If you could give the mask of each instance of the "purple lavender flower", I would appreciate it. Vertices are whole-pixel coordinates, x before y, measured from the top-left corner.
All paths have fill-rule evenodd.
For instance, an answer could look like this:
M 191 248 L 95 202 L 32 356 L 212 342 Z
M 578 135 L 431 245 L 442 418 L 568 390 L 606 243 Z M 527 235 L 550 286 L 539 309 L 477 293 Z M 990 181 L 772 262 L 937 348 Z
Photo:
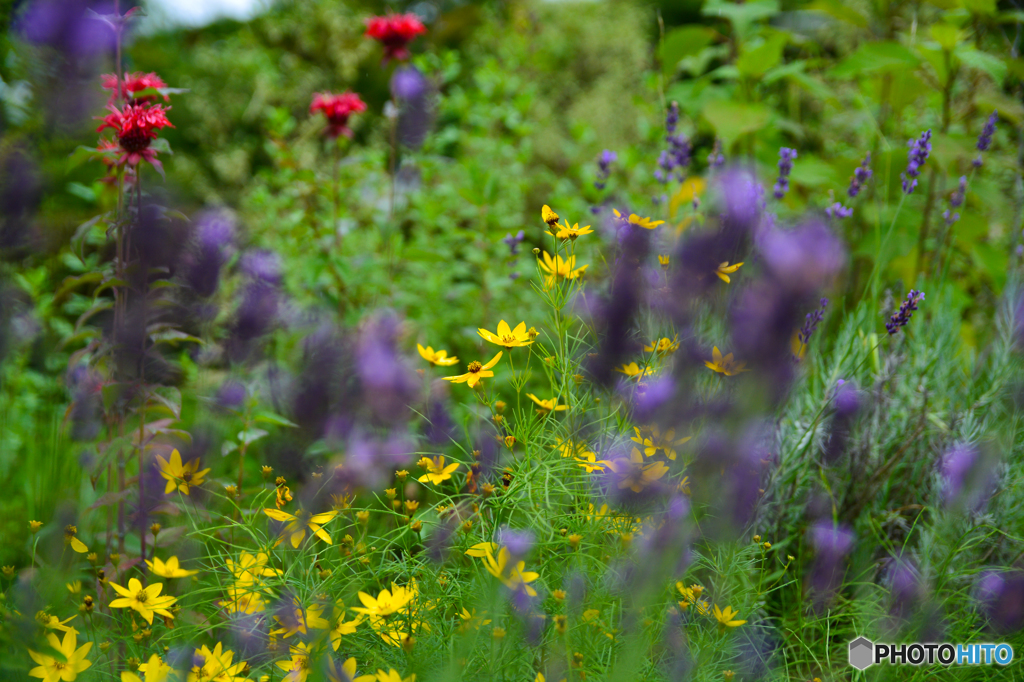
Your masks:
M 246 252 L 241 259 L 241 270 L 252 279 L 275 285 L 281 284 L 282 278 L 282 265 L 280 256 L 271 251 L 263 249 L 257 249 Z
M 245 400 L 247 395 L 246 387 L 241 382 L 230 379 L 223 383 L 218 392 L 216 398 L 217 403 L 223 407 L 233 409 L 241 407 Z
M 806 315 L 804 325 L 798 333 L 798 339 L 802 348 L 807 345 L 812 335 L 823 318 L 825 310 L 829 303 L 828 298 L 822 297 L 818 308 Z
M 611 176 L 611 165 L 617 161 L 617 153 L 606 149 L 602 153 L 598 160 L 598 168 L 597 179 L 594 184 L 596 189 L 601 190 L 605 188 L 607 179 Z
M 510 248 L 510 255 L 514 256 L 518 254 L 518 249 L 519 245 L 525 238 L 525 232 L 521 229 L 514 237 L 510 232 L 501 240 Z
M 721 151 L 721 140 L 716 137 L 713 148 L 707 159 L 708 167 L 714 169 L 721 168 L 725 163 L 725 158 Z
M 412 66 L 405 66 L 396 70 L 391 79 L 390 88 L 394 97 L 400 104 L 397 132 L 399 141 L 411 149 L 417 149 L 422 145 L 433 122 L 433 110 L 431 104 L 431 83 L 419 70 Z
M 814 221 L 790 230 L 777 229 L 765 230 L 758 245 L 766 264 L 777 281 L 784 284 L 788 290 L 816 296 L 830 283 L 846 264 L 846 256 L 842 241 L 822 222 Z
M 903 191 L 908 195 L 912 193 L 917 185 L 917 178 L 921 172 L 921 168 L 927 160 L 932 148 L 930 141 L 932 133 L 928 128 L 919 138 L 908 140 L 908 165 L 906 171 L 901 175 Z
M 845 558 L 853 549 L 855 537 L 851 530 L 843 526 L 836 526 L 830 521 L 823 520 L 814 525 L 810 531 L 810 540 L 815 550 L 816 554 L 811 573 L 810 585 L 815 594 L 815 604 L 820 608 L 831 601 L 842 580 L 842 564 Z
M 870 168 L 871 155 L 869 151 L 859 167 L 854 171 L 854 175 L 851 179 L 851 183 L 848 189 L 848 196 L 852 198 L 856 197 L 873 174 Z
M 826 208 L 825 212 L 828 217 L 831 218 L 843 219 L 851 216 L 853 212 L 852 208 L 847 208 L 840 202 L 836 202 Z
M 375 416 L 384 423 L 393 423 L 408 417 L 409 406 L 415 399 L 418 386 L 412 371 L 398 349 L 399 321 L 396 315 L 388 310 L 374 315 L 366 324 L 356 346 L 356 368 L 365 389 L 365 399 Z
M 418 69 L 413 66 L 402 66 L 395 70 L 390 83 L 390 88 L 392 93 L 396 98 L 404 100 L 409 100 L 418 98 L 424 95 L 428 88 L 428 83 L 426 78 Z
M 979 152 L 983 152 L 988 150 L 991 144 L 995 131 L 998 120 L 998 111 L 993 111 L 986 123 L 977 141 L 976 148 Z M 976 168 L 982 167 L 982 156 L 980 153 L 971 164 Z
M 664 184 L 673 179 L 681 180 L 683 176 L 682 170 L 689 165 L 692 148 L 688 138 L 683 133 L 676 133 L 679 117 L 679 107 L 677 102 L 673 102 L 666 116 L 666 140 L 668 148 L 661 152 L 654 175 L 658 181 Z
M 964 203 L 967 184 L 967 176 L 961 176 L 959 180 L 959 186 L 953 193 L 950 198 L 950 205 L 954 208 L 958 208 Z
M 115 37 L 110 27 L 90 15 L 89 10 L 100 7 L 90 8 L 89 0 L 38 0 L 29 6 L 17 23 L 18 28 L 28 42 L 49 45 L 65 53 L 68 57 L 81 59 L 94 56 L 100 53 L 113 50 Z
M 796 149 L 782 147 L 779 152 L 780 159 L 778 163 L 779 176 L 774 187 L 774 197 L 781 200 L 789 189 L 789 176 L 793 167 L 793 162 L 798 156 Z
M 906 299 L 901 306 L 897 313 L 892 315 L 886 325 L 887 330 L 890 335 L 894 335 L 903 327 L 907 325 L 914 311 L 918 310 L 918 303 L 925 299 L 925 294 L 919 291 L 912 289 L 908 294 Z
M 1016 570 L 997 571 L 991 570 L 984 573 L 978 582 L 976 590 L 977 598 L 981 604 L 992 628 L 999 632 L 1008 633 L 1020 630 L 1024 625 L 1024 571 Z
M 675 133 L 679 119 L 679 107 L 678 102 L 673 101 L 670 106 L 666 116 L 666 132 L 669 136 Z
M 195 244 L 185 263 L 185 278 L 190 287 L 201 297 L 208 298 L 214 294 L 218 286 L 221 269 L 230 257 L 232 251 L 235 232 L 234 218 L 228 212 L 211 211 L 198 216 L 195 237 Z
M 513 564 L 520 560 L 524 559 L 533 547 L 535 540 L 533 532 L 526 530 L 517 530 L 504 526 L 499 529 L 498 538 L 499 544 L 504 545 L 508 550 Z

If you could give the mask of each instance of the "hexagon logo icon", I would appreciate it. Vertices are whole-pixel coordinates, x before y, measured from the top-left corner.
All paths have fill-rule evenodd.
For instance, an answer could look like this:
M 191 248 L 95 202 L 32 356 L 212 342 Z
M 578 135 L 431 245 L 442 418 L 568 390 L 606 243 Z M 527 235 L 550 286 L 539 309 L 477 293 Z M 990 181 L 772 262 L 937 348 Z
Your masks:
M 873 664 L 873 653 L 874 647 L 873 643 L 862 636 L 854 640 L 849 643 L 849 661 L 850 665 L 859 670 L 863 670 Z

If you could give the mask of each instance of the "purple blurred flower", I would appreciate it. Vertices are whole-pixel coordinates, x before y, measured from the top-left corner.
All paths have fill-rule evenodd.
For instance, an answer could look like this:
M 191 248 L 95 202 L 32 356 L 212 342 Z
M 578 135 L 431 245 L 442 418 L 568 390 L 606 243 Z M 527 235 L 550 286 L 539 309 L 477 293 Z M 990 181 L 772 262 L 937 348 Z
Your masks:
M 225 211 L 211 211 L 201 214 L 197 219 L 197 227 L 195 231 L 194 247 L 186 259 L 185 270 L 185 279 L 194 291 L 200 296 L 206 298 L 214 294 L 218 286 L 221 269 L 231 255 L 235 233 L 235 223 L 231 214 Z
M 842 582 L 844 559 L 853 550 L 855 535 L 851 530 L 843 526 L 836 526 L 831 521 L 823 520 L 815 524 L 809 531 L 810 541 L 815 550 L 815 558 L 811 571 L 810 587 L 814 594 L 816 606 L 820 609 L 832 600 L 838 587 Z
M 223 383 L 218 392 L 216 398 L 217 403 L 223 407 L 233 409 L 241 407 L 245 400 L 247 393 L 245 385 L 238 381 L 229 379 Z
M 282 264 L 280 256 L 272 251 L 261 249 L 257 249 L 246 252 L 242 257 L 240 265 L 244 274 L 253 279 L 279 286 L 282 280 Z
M 950 198 L 950 205 L 954 208 L 958 208 L 964 203 L 967 186 L 967 176 L 960 176 L 958 187 L 952 194 Z
M 981 513 L 995 489 L 998 481 L 993 462 L 986 458 L 978 448 L 967 444 L 957 444 L 944 455 L 940 464 L 942 483 L 941 495 L 945 506 L 964 508 L 974 513 Z
M 842 242 L 823 222 L 811 221 L 791 230 L 774 229 L 766 230 L 761 234 L 758 245 L 767 268 L 775 281 L 781 284 L 790 292 L 815 295 L 828 286 L 845 266 L 846 256 Z
M 849 439 L 853 423 L 860 409 L 860 399 L 857 388 L 853 383 L 840 380 L 837 385 L 833 401 L 835 412 L 831 425 L 831 432 L 824 448 L 823 457 L 826 464 L 834 464 L 846 449 L 846 445 Z
M 414 66 L 401 66 L 394 71 L 390 84 L 391 93 L 398 99 L 409 100 L 420 98 L 428 91 L 429 83 L 424 75 Z
M 843 219 L 852 216 L 853 212 L 852 208 L 847 208 L 841 202 L 836 202 L 825 209 L 826 215 L 830 218 Z
M 515 563 L 523 559 L 528 555 L 534 544 L 535 540 L 535 536 L 533 532 L 529 530 L 518 530 L 512 529 L 506 526 L 502 526 L 499 530 L 498 535 L 498 544 L 503 545 L 508 549 L 510 556 L 510 562 Z
M 789 186 L 789 176 L 793 167 L 793 161 L 797 158 L 798 154 L 795 149 L 782 147 L 779 152 L 780 159 L 778 163 L 779 176 L 773 189 L 773 194 L 776 199 L 782 199 L 788 190 Z
M 925 298 L 925 293 L 912 289 L 908 294 L 906 299 L 901 305 L 899 310 L 891 316 L 886 325 L 889 335 L 894 335 L 903 327 L 907 325 L 912 316 L 914 311 L 918 310 L 918 303 L 922 302 Z
M 392 77 L 390 85 L 392 94 L 401 103 L 397 127 L 398 139 L 404 145 L 412 149 L 417 149 L 422 145 L 433 122 L 433 112 L 431 104 L 431 83 L 419 70 L 412 66 L 404 66 L 397 69 Z
M 924 587 L 920 573 L 912 559 L 908 558 L 893 558 L 889 562 L 883 581 L 888 586 L 892 601 L 890 607 L 890 614 L 899 619 L 904 620 L 913 612 L 919 608 L 921 602 L 925 595 Z
M 869 151 L 859 167 L 854 172 L 848 191 L 848 196 L 852 198 L 856 197 L 873 174 L 870 167 L 871 155 Z
M 912 194 L 917 185 L 917 177 L 921 174 L 921 169 L 927 160 L 932 148 L 930 141 L 932 133 L 930 129 L 922 133 L 919 138 L 908 140 L 908 165 L 906 171 L 901 175 L 903 192 L 907 194 Z
M 30 236 L 32 229 L 32 216 L 42 197 L 40 178 L 35 161 L 26 150 L 15 144 L 9 143 L 9 148 L 0 152 L 0 257 L 5 256 L 15 258 L 22 254 L 30 242 Z
M 1010 570 L 999 572 L 991 570 L 984 572 L 977 583 L 976 595 L 993 629 L 1000 633 L 1009 633 L 1018 631 L 1024 627 L 1024 570 Z
M 602 153 L 598 160 L 598 168 L 597 179 L 594 184 L 595 188 L 601 190 L 605 188 L 607 179 L 611 176 L 611 165 L 617 161 L 617 153 L 606 149 Z
M 28 42 L 48 45 L 61 51 L 71 58 L 86 58 L 113 51 L 115 44 L 115 35 L 112 28 L 90 14 L 91 9 L 100 13 L 112 11 L 114 5 L 110 2 L 100 3 L 84 0 L 37 0 L 31 4 L 17 22 L 17 28 Z
M 688 139 L 683 133 L 676 133 L 677 126 L 679 121 L 679 106 L 677 102 L 672 102 L 666 115 L 666 141 L 668 148 L 661 152 L 654 175 L 657 180 L 663 184 L 673 179 L 682 179 L 683 175 L 682 170 L 689 165 L 692 147 Z
M 379 421 L 391 424 L 408 419 L 411 403 L 417 398 L 418 386 L 415 375 L 398 348 L 399 321 L 396 315 L 388 310 L 376 314 L 367 321 L 359 337 L 356 348 L 356 368 L 364 388 L 364 398 Z
M 517 255 L 519 246 L 525 238 L 525 234 L 524 230 L 520 230 L 514 237 L 510 232 L 501 240 L 509 247 L 511 256 Z
M 725 163 L 725 158 L 721 151 L 721 139 L 716 138 L 711 152 L 707 158 L 708 168 L 715 169 L 723 167 Z
M 987 151 L 990 147 L 996 128 L 997 123 L 999 118 L 998 111 L 994 111 L 987 120 L 982 132 L 979 137 L 975 148 L 980 152 Z M 983 163 L 981 154 L 979 153 L 975 160 L 971 163 L 976 168 L 981 167 Z

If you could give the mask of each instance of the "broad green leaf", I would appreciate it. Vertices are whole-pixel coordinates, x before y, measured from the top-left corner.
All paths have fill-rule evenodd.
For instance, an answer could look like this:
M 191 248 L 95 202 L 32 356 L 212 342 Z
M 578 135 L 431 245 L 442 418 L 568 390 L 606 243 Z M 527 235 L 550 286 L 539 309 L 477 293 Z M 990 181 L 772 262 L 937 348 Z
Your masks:
M 299 426 L 284 417 L 268 411 L 260 411 L 255 414 L 254 421 L 260 423 L 268 423 L 280 426 L 293 427 Z
M 958 27 L 946 23 L 937 23 L 930 27 L 929 32 L 933 40 L 937 42 L 944 51 L 952 51 L 959 45 L 963 38 L 963 34 Z
M 736 61 L 736 67 L 742 75 L 752 78 L 759 78 L 781 61 L 783 49 L 788 39 L 785 34 L 776 33 L 759 46 L 749 50 L 744 49 Z
M 270 434 L 267 431 L 256 428 L 252 428 L 240 431 L 237 437 L 240 443 L 248 445 L 261 439 Z
M 847 3 L 842 3 L 835 0 L 816 0 L 806 7 L 806 10 L 822 12 L 838 20 L 843 21 L 859 28 L 866 28 L 868 24 L 867 18 Z
M 920 60 L 910 49 L 896 42 L 875 42 L 861 44 L 856 51 L 830 70 L 829 75 L 836 78 L 849 78 L 901 70 L 914 69 L 920 64 Z
M 698 54 L 714 40 L 716 32 L 709 28 L 697 25 L 688 25 L 669 31 L 659 47 L 658 56 L 661 61 L 664 75 L 670 77 L 675 74 L 681 60 L 686 57 Z
M 998 111 L 1001 119 L 1007 119 L 1017 126 L 1024 124 L 1024 104 L 1015 98 L 1009 97 L 1000 92 L 987 90 L 975 94 L 975 104 L 985 117 L 994 110 Z M 978 133 L 982 123 L 978 123 Z
M 771 110 L 763 105 L 738 102 L 727 100 L 715 100 L 708 103 L 701 114 L 715 130 L 728 149 L 740 136 L 760 130 L 766 126 L 771 116 Z
M 1006 78 L 1008 71 L 1007 63 L 1002 59 L 986 52 L 980 51 L 969 45 L 962 45 L 956 51 L 956 55 L 964 65 L 988 74 L 1000 86 Z
M 735 3 L 722 0 L 711 0 L 704 5 L 702 12 L 705 16 L 719 17 L 728 19 L 733 26 L 734 32 L 740 41 L 744 41 L 750 37 L 755 22 L 765 19 L 779 12 L 780 6 L 778 0 L 755 0 L 743 3 Z
M 226 456 L 238 450 L 239 445 L 233 441 L 227 440 L 222 443 L 221 452 L 222 456 Z
M 996 0 L 958 0 L 958 4 L 965 9 L 973 14 L 988 16 L 996 15 L 997 5 Z

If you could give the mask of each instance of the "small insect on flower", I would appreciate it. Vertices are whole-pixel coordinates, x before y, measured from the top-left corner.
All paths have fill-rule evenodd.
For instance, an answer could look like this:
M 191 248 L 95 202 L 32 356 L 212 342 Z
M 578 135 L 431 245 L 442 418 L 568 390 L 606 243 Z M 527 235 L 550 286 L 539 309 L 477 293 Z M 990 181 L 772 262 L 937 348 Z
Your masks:
M 738 616 L 738 612 L 733 610 L 731 606 L 727 606 L 723 611 L 716 605 L 714 605 L 713 610 L 715 618 L 719 622 L 721 627 L 737 627 L 748 622 L 745 620 L 738 620 L 734 617 Z
M 705 365 L 710 369 L 716 372 L 729 376 L 733 376 L 742 372 L 751 370 L 745 368 L 746 363 L 734 361 L 732 352 L 723 357 L 716 345 L 713 349 L 713 361 L 705 361 Z
M 531 393 L 526 394 L 538 407 L 536 411 L 538 415 L 545 416 L 552 412 L 564 411 L 568 409 L 568 405 L 558 404 L 558 398 L 556 397 L 544 400 L 539 398 Z
M 321 527 L 337 517 L 338 512 L 333 510 L 328 512 L 312 515 L 304 509 L 298 509 L 294 515 L 277 509 L 268 509 L 263 510 L 269 518 L 286 524 L 281 531 L 281 536 L 275 545 L 280 544 L 285 535 L 289 536 L 293 548 L 297 548 L 306 536 L 307 529 L 314 535 L 328 544 L 333 544 L 330 535 Z
M 431 458 L 425 456 L 419 460 L 418 465 L 428 472 L 417 479 L 420 483 L 425 483 L 429 482 L 439 486 L 443 481 L 451 479 L 451 474 L 458 469 L 460 465 L 457 461 L 447 465 L 445 463 L 445 457 L 443 455 Z
M 152 561 L 146 559 L 146 564 L 154 574 L 164 578 L 177 578 L 186 577 L 198 574 L 199 570 L 186 570 L 181 568 L 179 564 L 179 560 L 176 556 L 172 556 L 165 562 L 160 559 L 155 557 Z
M 160 595 L 163 588 L 163 583 L 154 583 L 144 588 L 139 579 L 131 578 L 127 588 L 111 582 L 110 585 L 121 597 L 110 602 L 109 607 L 114 608 L 130 608 L 138 612 L 148 623 L 152 625 L 154 614 L 173 619 L 173 614 L 169 609 L 177 601 L 175 597 L 168 595 Z
M 199 471 L 200 461 L 198 457 L 183 466 L 179 450 L 173 449 L 169 461 L 158 455 L 157 459 L 161 476 L 167 480 L 164 494 L 168 494 L 176 489 L 188 495 L 192 486 L 202 485 L 204 477 L 210 470 L 209 468 Z
M 470 362 L 467 368 L 468 372 L 464 374 L 451 377 L 442 377 L 453 383 L 465 383 L 472 389 L 484 378 L 494 377 L 494 372 L 490 371 L 497 363 L 501 358 L 504 352 L 500 351 L 486 364 L 482 364 L 478 361 Z
M 744 263 L 742 262 L 731 265 L 730 266 L 728 260 L 718 265 L 714 273 L 717 276 L 723 281 L 727 283 L 731 282 L 729 275 L 735 273 Z
M 42 679 L 46 682 L 71 682 L 76 679 L 77 675 L 91 666 L 91 662 L 85 658 L 92 647 L 92 642 L 85 643 L 81 647 L 77 647 L 77 633 L 73 630 L 66 632 L 62 641 L 53 633 L 47 633 L 47 642 L 54 651 L 58 653 L 58 657 L 29 650 L 29 655 L 38 665 L 29 672 L 30 676 Z
M 648 217 L 641 217 L 636 214 L 630 214 L 628 218 L 625 218 L 617 209 L 613 209 L 613 212 L 618 219 L 622 222 L 633 225 L 637 225 L 646 229 L 653 229 L 665 223 L 663 220 L 656 221 Z
M 503 319 L 498 324 L 495 334 L 483 328 L 478 328 L 478 334 L 487 341 L 510 350 L 515 347 L 520 347 L 532 344 L 536 337 L 531 337 L 524 322 L 519 323 L 513 330 Z

